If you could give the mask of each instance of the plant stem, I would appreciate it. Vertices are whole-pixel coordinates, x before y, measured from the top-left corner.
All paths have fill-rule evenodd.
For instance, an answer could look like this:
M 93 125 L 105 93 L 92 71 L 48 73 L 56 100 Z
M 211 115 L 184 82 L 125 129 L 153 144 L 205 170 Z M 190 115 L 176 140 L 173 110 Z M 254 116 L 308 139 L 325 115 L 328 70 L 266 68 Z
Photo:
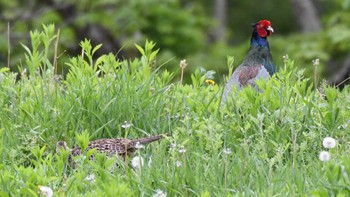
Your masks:
M 10 55 L 11 51 L 10 46 L 10 24 L 8 21 L 7 26 L 7 32 L 8 46 L 8 51 L 7 64 L 8 69 L 10 66 Z

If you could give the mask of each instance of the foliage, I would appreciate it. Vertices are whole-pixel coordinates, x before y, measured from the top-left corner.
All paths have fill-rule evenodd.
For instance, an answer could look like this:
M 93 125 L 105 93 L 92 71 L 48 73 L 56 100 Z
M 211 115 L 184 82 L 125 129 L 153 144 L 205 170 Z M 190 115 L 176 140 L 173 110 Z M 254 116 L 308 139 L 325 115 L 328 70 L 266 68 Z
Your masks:
M 350 161 L 348 157 L 342 157 L 338 155 L 338 159 L 329 163 L 325 164 L 322 169 L 323 174 L 322 177 L 322 186 L 316 189 L 312 192 L 312 195 L 316 197 L 325 196 L 346 196 L 350 195 Z
M 69 71 L 65 79 L 60 78 L 52 69 L 52 59 L 47 59 L 45 54 L 52 52 L 51 41 L 56 35 L 44 36 L 51 27 L 43 26 L 44 31 L 33 33 L 32 42 L 47 43 L 26 48 L 25 57 L 30 73 L 22 72 L 17 81 L 17 74 L 6 69 L 0 70 L 0 159 L 0 194 L 6 196 L 34 196 L 39 194 L 39 187 L 43 185 L 52 188 L 55 195 L 71 196 L 82 195 L 135 196 L 150 195 L 164 191 L 170 196 L 188 196 L 192 195 L 215 196 L 235 195 L 240 196 L 305 195 L 348 194 L 349 159 L 339 157 L 348 154 L 350 113 L 347 107 L 349 103 L 349 87 L 341 91 L 332 87 L 322 86 L 318 91 L 314 89 L 308 78 L 304 78 L 302 70 L 295 68 L 294 61 L 285 60 L 285 67 L 267 82 L 259 81 L 260 93 L 249 87 L 239 92 L 234 91 L 226 107 L 219 108 L 222 87 L 208 82 L 212 75 L 213 71 L 199 70 L 192 73 L 191 83 L 186 85 L 171 82 L 175 74 L 166 70 L 160 70 L 154 61 L 158 52 L 153 42 L 146 42 L 145 46 L 135 45 L 143 56 L 129 60 L 118 60 L 111 53 L 92 58 L 101 45 L 91 46 L 88 40 L 80 42 L 85 54 L 72 57 L 67 63 Z M 66 140 L 70 146 L 77 145 L 85 147 L 89 140 L 101 138 L 122 137 L 135 138 L 160 133 L 170 133 L 172 135 L 135 153 L 146 160 L 139 171 L 133 169 L 128 158 L 124 161 L 117 157 L 108 157 L 102 154 L 96 154 L 95 160 L 88 160 L 93 151 L 88 151 L 85 156 L 77 157 L 78 169 L 73 169 L 68 163 L 68 151 L 61 151 L 60 155 L 55 154 L 55 143 L 60 140 Z M 317 160 L 322 138 L 332 135 L 339 143 L 329 164 Z M 227 62 L 232 72 L 233 57 L 229 57 Z M 133 124 L 126 128 L 125 121 Z
M 100 1 L 91 2 L 84 4 L 71 2 L 66 0 L 60 1 L 41 1 L 23 2 L 15 0 L 12 3 L 0 1 L 0 5 L 4 8 L 4 12 L 0 16 L 10 23 L 11 43 L 11 65 L 12 70 L 17 70 L 17 65 L 23 66 L 20 61 L 21 47 L 16 43 L 23 43 L 26 45 L 30 45 L 26 32 L 32 29 L 40 28 L 42 24 L 55 23 L 61 30 L 59 53 L 62 64 L 58 64 L 58 70 L 65 74 L 67 69 L 63 63 L 66 62 L 69 56 L 74 56 L 81 51 L 77 50 L 78 43 L 86 37 L 91 40 L 93 44 L 100 44 L 102 41 L 107 48 L 102 47 L 103 50 L 113 53 L 127 59 L 136 56 L 137 52 L 133 46 L 135 42 L 143 42 L 147 39 L 152 39 L 165 51 L 169 52 L 171 56 L 183 57 L 199 52 L 204 46 L 206 38 L 204 33 L 209 24 L 210 19 L 196 6 L 185 8 L 176 0 L 162 0 Z M 1 45 L 0 50 L 1 54 L 7 54 L 8 47 L 6 34 L 3 34 L 0 38 Z M 6 66 L 6 56 L 0 55 L 1 67 Z M 0 28 L 3 32 L 7 32 L 7 23 L 2 23 Z
M 190 75 L 200 66 L 210 70 L 215 70 L 219 75 L 215 76 L 217 81 L 222 81 L 222 74 L 226 73 L 225 60 L 227 55 L 236 56 L 237 67 L 243 59 L 249 46 L 250 24 L 262 18 L 270 19 L 276 32 L 270 39 L 274 59 L 278 67 L 283 64 L 282 56 L 288 54 L 296 60 L 297 66 L 306 66 L 305 76 L 311 76 L 312 72 L 311 60 L 317 58 L 321 60 L 319 73 L 325 76 L 332 74 L 333 67 L 327 71 L 326 67 L 329 62 L 340 66 L 348 54 L 349 48 L 349 5 L 349 0 L 325 1 L 318 1 L 323 28 L 319 34 L 311 35 L 302 35 L 298 32 L 294 18 L 290 1 L 281 3 L 277 0 L 272 0 L 261 3 L 257 1 L 242 1 L 228 2 L 227 9 L 227 33 L 226 42 L 215 42 L 212 35 L 218 24 L 213 17 L 214 1 L 202 0 L 189 1 L 175 0 L 147 0 L 113 1 L 109 0 L 99 1 L 90 1 L 84 4 L 65 0 L 33 1 L 0 1 L 0 18 L 6 22 L 10 22 L 11 52 L 11 61 L 9 66 L 12 71 L 21 71 L 29 64 L 22 61 L 23 48 L 19 43 L 29 46 L 33 45 L 31 38 L 38 35 L 28 35 L 29 30 L 39 28 L 44 24 L 56 24 L 60 29 L 57 72 L 65 76 L 68 69 L 65 63 L 71 58 L 80 53 L 79 42 L 88 37 L 93 45 L 104 44 L 95 56 L 99 56 L 110 52 L 122 59 L 126 59 L 136 57 L 138 53 L 133 43 L 143 43 L 146 39 L 153 40 L 161 50 L 158 55 L 157 61 L 161 64 L 165 62 L 168 70 L 176 73 L 178 62 L 186 57 L 190 66 L 186 71 L 187 77 L 186 82 L 190 83 Z M 0 23 L 0 29 L 3 33 L 0 37 L 0 67 L 7 66 L 7 23 Z M 49 58 L 53 58 L 53 53 L 48 53 Z M 250 9 L 258 5 L 260 9 Z
M 302 35 L 296 34 L 285 37 L 271 37 L 271 49 L 278 58 L 285 54 L 293 54 L 293 57 L 297 60 L 299 65 L 311 65 L 306 67 L 307 75 L 311 76 L 313 72 L 313 69 L 311 61 L 314 59 L 320 59 L 322 69 L 320 70 L 319 74 L 327 74 L 329 76 L 339 69 L 339 67 L 328 69 L 327 71 L 326 66 L 327 62 L 332 61 L 341 64 L 344 58 L 348 53 L 350 46 L 347 41 L 350 39 L 350 22 L 349 18 L 350 16 L 348 7 L 344 7 L 338 6 L 339 11 L 330 15 L 325 18 L 325 22 L 320 33 L 307 35 Z

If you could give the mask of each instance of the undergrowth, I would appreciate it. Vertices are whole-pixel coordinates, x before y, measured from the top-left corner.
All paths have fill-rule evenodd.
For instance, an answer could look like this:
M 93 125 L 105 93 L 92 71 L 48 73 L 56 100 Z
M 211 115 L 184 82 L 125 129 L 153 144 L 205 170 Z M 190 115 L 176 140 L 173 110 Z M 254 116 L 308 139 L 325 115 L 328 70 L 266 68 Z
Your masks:
M 350 167 L 349 152 L 350 95 L 348 86 L 342 91 L 324 84 L 316 91 L 309 79 L 303 77 L 303 70 L 294 66 L 293 60 L 285 60 L 285 66 L 268 81 L 259 81 L 260 92 L 248 87 L 239 92 L 234 90 L 226 106 L 219 107 L 223 87 L 208 80 L 213 72 L 198 69 L 191 75 L 192 83 L 184 85 L 173 80 L 176 74 L 168 71 L 156 62 L 157 51 L 153 42 L 146 42 L 144 47 L 136 45 L 142 57 L 129 60 L 117 60 L 113 54 L 93 56 L 100 46 L 92 46 L 87 39 L 80 44 L 85 54 L 72 57 L 66 64 L 70 68 L 65 78 L 55 73 L 55 66 L 49 58 L 53 52 L 52 42 L 55 38 L 54 26 L 44 26 L 44 31 L 31 32 L 32 47 L 25 46 L 25 66 L 20 73 L 14 73 L 5 68 L 0 69 L 0 183 L 0 196 L 40 196 L 40 186 L 50 187 L 56 196 L 150 196 L 161 193 L 171 196 L 289 196 L 304 195 L 325 196 L 350 195 L 349 180 Z M 68 152 L 57 155 L 55 151 L 56 141 L 65 140 L 71 148 L 76 145 L 84 146 L 90 140 L 119 137 L 136 138 L 163 133 L 172 134 L 158 143 L 154 143 L 134 154 L 145 159 L 141 169 L 135 170 L 131 164 L 131 157 L 124 161 L 119 158 L 97 154 L 94 161 L 82 156 L 75 170 L 68 163 Z M 323 162 L 317 158 L 322 149 L 322 138 L 331 136 L 337 140 L 337 147 L 331 150 L 331 161 Z M 228 60 L 231 72 L 233 59 Z

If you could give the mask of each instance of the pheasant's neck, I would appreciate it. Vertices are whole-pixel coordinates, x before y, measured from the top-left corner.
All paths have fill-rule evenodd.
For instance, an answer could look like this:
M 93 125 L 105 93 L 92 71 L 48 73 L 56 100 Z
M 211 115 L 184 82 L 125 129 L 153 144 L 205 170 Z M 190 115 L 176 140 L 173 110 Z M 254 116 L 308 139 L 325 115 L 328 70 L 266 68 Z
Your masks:
M 253 43 L 250 48 L 246 57 L 243 63 L 243 64 L 247 66 L 251 66 L 264 65 L 264 66 L 268 71 L 270 74 L 271 75 L 276 71 L 275 67 L 273 63 L 271 54 L 268 45 L 263 46 L 262 44 L 254 43 Z M 259 41 L 262 42 L 264 41 Z
M 273 63 L 268 41 L 266 37 L 260 37 L 256 30 L 254 30 L 251 39 L 251 45 L 247 55 L 243 63 L 244 65 L 249 66 L 264 65 L 264 66 L 268 71 L 271 76 L 276 70 L 276 69 Z
M 251 47 L 256 46 L 262 47 L 266 47 L 269 48 L 269 44 L 267 39 L 265 36 L 264 38 L 257 35 L 254 35 L 254 33 L 251 39 Z

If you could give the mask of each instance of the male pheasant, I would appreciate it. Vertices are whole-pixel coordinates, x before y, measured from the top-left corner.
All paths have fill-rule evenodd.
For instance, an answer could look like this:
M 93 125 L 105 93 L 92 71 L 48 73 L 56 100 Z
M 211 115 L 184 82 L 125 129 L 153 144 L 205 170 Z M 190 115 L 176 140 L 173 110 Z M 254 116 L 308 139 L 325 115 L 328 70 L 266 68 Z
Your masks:
M 138 146 L 144 145 L 158 140 L 162 138 L 162 135 L 156 135 L 154 136 L 153 136 L 131 140 L 126 138 L 101 139 L 89 142 L 88 146 L 85 151 L 87 151 L 95 148 L 97 152 L 104 153 L 111 156 L 116 154 L 121 156 L 124 157 L 129 154 L 133 153 L 135 150 L 139 148 Z M 81 148 L 80 147 L 76 147 L 72 149 L 69 149 L 66 142 L 64 141 L 59 141 L 56 145 L 56 153 L 60 155 L 60 150 L 63 149 L 68 150 L 70 154 L 68 158 L 70 162 L 73 162 L 74 167 L 74 163 L 72 159 L 72 156 L 77 156 L 82 154 L 83 153 Z
M 273 29 L 271 26 L 271 22 L 267 20 L 262 20 L 257 23 L 253 24 L 253 30 L 251 39 L 250 44 L 250 48 L 246 57 L 241 65 L 236 69 L 227 83 L 224 90 L 221 102 L 221 107 L 225 104 L 233 86 L 236 86 L 239 91 L 245 86 L 250 85 L 255 88 L 256 88 L 255 80 L 263 78 L 267 79 L 271 76 L 276 72 L 276 68 L 273 62 L 268 42 L 267 37 L 273 33 Z

